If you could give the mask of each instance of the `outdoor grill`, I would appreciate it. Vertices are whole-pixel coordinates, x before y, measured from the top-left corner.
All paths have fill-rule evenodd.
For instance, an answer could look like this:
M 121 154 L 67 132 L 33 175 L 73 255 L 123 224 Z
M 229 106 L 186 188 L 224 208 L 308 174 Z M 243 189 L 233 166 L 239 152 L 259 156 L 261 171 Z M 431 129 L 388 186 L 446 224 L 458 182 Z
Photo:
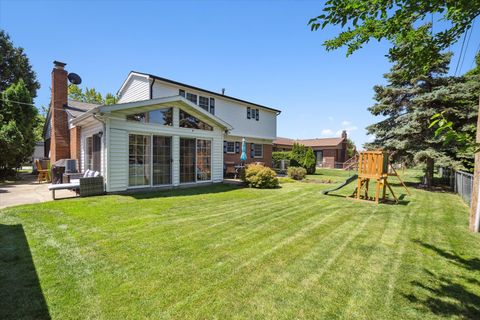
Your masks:
M 53 164 L 51 169 L 52 173 L 52 183 L 54 184 L 58 184 L 62 183 L 63 175 L 65 173 L 76 173 L 77 171 L 77 160 L 75 159 L 62 159 L 57 161 Z

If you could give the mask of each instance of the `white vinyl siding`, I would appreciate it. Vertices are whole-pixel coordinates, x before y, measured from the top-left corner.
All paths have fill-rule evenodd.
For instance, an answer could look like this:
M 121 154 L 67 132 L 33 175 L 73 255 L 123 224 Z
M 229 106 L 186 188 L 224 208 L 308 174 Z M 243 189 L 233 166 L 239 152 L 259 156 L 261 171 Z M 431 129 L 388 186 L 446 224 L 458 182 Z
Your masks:
M 223 179 L 223 143 L 224 137 L 223 130 L 215 125 L 213 131 L 200 130 L 183 128 L 178 127 L 178 108 L 174 107 L 174 126 L 161 126 L 153 124 L 144 124 L 120 119 L 119 114 L 113 114 L 113 118 L 109 120 L 110 134 L 109 179 L 108 191 L 120 191 L 128 189 L 128 134 L 135 134 L 158 135 L 172 137 L 172 185 L 177 187 L 180 183 L 179 172 L 179 142 L 181 137 L 190 138 L 207 139 L 212 141 L 212 182 L 221 182 Z
M 110 128 L 110 142 L 109 163 L 108 170 L 109 176 L 108 183 L 109 189 L 106 191 L 121 191 L 126 189 L 128 185 L 128 133 L 124 130 L 114 129 Z
M 148 78 L 139 76 L 132 76 L 128 81 L 121 93 L 118 103 L 124 103 L 128 102 L 146 100 L 150 98 L 150 87 Z
M 215 100 L 214 114 L 218 117 L 232 126 L 233 128 L 230 132 L 231 135 L 255 139 L 269 140 L 269 144 L 276 138 L 277 128 L 277 115 L 275 111 L 248 104 L 235 101 L 219 96 L 212 96 Z M 183 89 L 187 92 L 206 97 L 209 95 L 201 91 L 196 91 L 189 88 L 185 88 L 168 83 L 162 82 L 157 80 L 154 84 L 153 89 L 153 98 L 167 97 L 179 95 L 179 89 Z M 247 119 L 246 114 L 247 107 L 258 111 L 258 121 L 251 119 Z

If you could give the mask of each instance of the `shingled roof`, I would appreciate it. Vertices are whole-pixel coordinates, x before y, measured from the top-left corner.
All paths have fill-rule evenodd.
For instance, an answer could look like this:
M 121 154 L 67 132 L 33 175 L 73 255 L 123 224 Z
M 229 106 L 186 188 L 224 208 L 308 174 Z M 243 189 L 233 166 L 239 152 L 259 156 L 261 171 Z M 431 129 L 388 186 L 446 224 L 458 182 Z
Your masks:
M 279 137 L 272 143 L 275 145 L 283 145 L 292 146 L 294 143 L 298 143 L 304 145 L 308 147 L 334 147 L 340 145 L 344 140 L 344 139 L 340 137 L 330 138 L 326 138 L 304 139 L 296 139 L 298 140 L 292 139 Z
M 98 106 L 100 106 L 100 104 L 96 104 L 83 102 L 74 100 L 68 100 L 68 102 L 66 106 L 64 106 L 65 110 L 73 117 L 75 118 L 84 113 Z

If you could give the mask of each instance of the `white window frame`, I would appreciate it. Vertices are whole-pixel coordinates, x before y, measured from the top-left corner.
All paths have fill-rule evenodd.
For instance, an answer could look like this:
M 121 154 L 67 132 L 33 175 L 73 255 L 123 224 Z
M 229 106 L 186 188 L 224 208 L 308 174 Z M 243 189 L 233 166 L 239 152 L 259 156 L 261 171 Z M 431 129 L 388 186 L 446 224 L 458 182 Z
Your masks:
M 205 137 L 199 137 L 185 136 L 183 135 L 179 137 L 179 139 L 183 138 L 188 139 L 194 139 L 195 141 L 195 182 L 180 182 L 179 185 L 189 185 L 207 183 L 211 183 L 213 180 L 213 160 L 214 156 L 213 151 L 213 138 Z M 210 168 L 211 166 L 210 180 L 197 180 L 197 165 L 196 167 L 197 161 L 197 140 L 209 140 L 210 142 L 210 153 L 211 159 Z M 180 171 L 180 162 L 178 167 Z M 180 160 L 180 155 L 179 157 L 179 162 Z
M 263 153 L 264 155 L 263 148 L 263 144 L 254 144 L 254 158 L 263 158 Z M 260 146 L 261 150 L 260 148 L 261 152 L 261 155 L 257 155 L 257 152 L 256 147 L 259 146 Z
M 226 153 L 229 154 L 235 154 L 236 148 L 235 142 L 230 141 L 226 141 Z M 231 151 L 229 151 L 229 144 L 232 144 L 233 146 L 233 150 Z
M 85 137 L 85 160 L 84 171 L 88 170 L 92 170 L 93 166 L 93 135 L 92 135 Z M 89 152 L 89 145 L 92 152 L 90 156 Z
M 204 110 L 208 112 L 209 112 L 210 105 L 210 101 L 209 97 L 202 96 L 198 96 L 198 106 L 202 108 Z M 203 106 L 202 106 L 200 102 L 201 100 L 202 99 L 206 100 L 206 105 Z M 205 110 L 204 106 L 207 108 Z
M 126 136 L 133 135 L 141 135 L 150 137 L 150 175 L 149 184 L 136 186 L 129 186 L 129 171 L 127 177 L 127 189 L 153 188 L 169 186 L 173 186 L 173 162 L 171 163 L 170 170 L 170 184 L 165 184 L 159 185 L 153 184 L 153 136 L 167 137 L 171 139 L 171 153 L 170 158 L 172 162 L 173 158 L 173 135 L 169 134 L 157 133 L 149 133 L 137 131 L 128 131 Z M 126 165 L 129 169 L 129 154 L 128 153 Z M 127 141 L 127 150 L 129 147 Z

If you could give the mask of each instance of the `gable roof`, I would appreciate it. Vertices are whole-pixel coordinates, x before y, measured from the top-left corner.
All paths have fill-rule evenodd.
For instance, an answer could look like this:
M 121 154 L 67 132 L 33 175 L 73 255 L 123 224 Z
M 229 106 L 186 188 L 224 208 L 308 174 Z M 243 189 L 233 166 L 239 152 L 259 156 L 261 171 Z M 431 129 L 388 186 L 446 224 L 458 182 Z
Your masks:
M 273 143 L 273 144 L 280 145 L 286 145 L 291 146 L 295 143 L 303 144 L 304 145 L 308 147 L 332 147 L 337 146 L 342 143 L 344 139 L 340 137 L 328 138 L 305 139 L 298 139 L 296 140 L 287 138 L 277 137 L 277 138 Z
M 174 96 L 170 97 L 165 97 L 146 100 L 136 101 L 124 103 L 109 105 L 98 105 L 79 116 L 72 121 L 78 122 L 86 118 L 91 115 L 98 113 L 109 113 L 122 110 L 159 105 L 165 104 L 170 105 L 173 103 L 193 109 L 197 112 L 213 121 L 217 125 L 228 130 L 234 129 L 231 125 L 188 100 L 181 96 Z
M 180 86 L 194 90 L 201 91 L 211 95 L 243 103 L 258 107 L 272 111 L 280 115 L 281 110 L 276 109 L 255 103 L 244 100 L 230 96 L 218 93 L 208 90 L 204 89 L 194 86 L 179 82 L 165 78 L 150 74 L 136 71 L 131 71 L 126 79 L 117 93 L 121 91 L 124 87 L 132 74 L 140 75 L 146 77 L 157 80 Z

